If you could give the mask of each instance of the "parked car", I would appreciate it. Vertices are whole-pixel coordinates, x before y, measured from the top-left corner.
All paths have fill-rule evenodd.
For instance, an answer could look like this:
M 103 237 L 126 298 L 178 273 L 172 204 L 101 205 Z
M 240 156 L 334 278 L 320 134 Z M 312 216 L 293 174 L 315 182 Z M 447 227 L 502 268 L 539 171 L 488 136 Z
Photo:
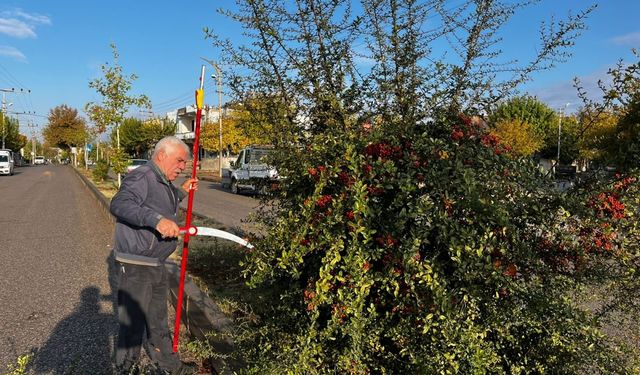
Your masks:
M 0 149 L 0 174 L 13 175 L 14 173 L 14 164 L 13 151 L 5 149 Z
M 42 165 L 46 164 L 46 160 L 45 160 L 44 156 L 36 156 L 34 160 L 34 164 L 37 165 Z
M 146 159 L 131 159 L 129 164 L 126 169 L 126 173 L 129 173 L 140 166 L 145 164 L 149 161 Z

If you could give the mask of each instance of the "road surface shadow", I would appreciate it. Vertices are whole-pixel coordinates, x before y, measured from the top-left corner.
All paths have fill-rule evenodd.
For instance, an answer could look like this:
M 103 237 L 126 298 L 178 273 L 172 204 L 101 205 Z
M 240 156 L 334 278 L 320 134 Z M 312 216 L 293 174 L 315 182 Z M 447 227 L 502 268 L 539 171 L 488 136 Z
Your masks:
M 93 285 L 81 290 L 81 300 L 73 312 L 57 324 L 53 332 L 46 342 L 42 347 L 33 349 L 35 356 L 28 368 L 38 373 L 69 374 L 111 374 L 112 338 L 117 327 L 114 315 L 101 312 L 100 301 L 113 301 L 112 295 L 101 295 L 99 289 Z

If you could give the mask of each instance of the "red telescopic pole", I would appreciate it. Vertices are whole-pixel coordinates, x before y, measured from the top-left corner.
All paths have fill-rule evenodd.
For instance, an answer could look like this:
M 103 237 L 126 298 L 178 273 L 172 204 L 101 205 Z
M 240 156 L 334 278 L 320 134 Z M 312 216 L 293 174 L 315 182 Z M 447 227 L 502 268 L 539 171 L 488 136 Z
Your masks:
M 177 300 L 176 313 L 173 342 L 173 351 L 177 353 L 178 347 L 182 308 L 182 304 L 184 295 L 184 285 L 188 254 L 188 247 L 190 236 L 189 232 L 185 232 L 184 236 L 179 287 Z M 196 105 L 197 109 L 194 135 L 193 154 L 193 163 L 191 177 L 193 180 L 197 175 L 197 168 L 199 152 L 199 142 L 201 119 L 202 111 L 204 100 L 204 93 L 203 89 L 204 85 L 205 69 L 204 64 L 201 68 L 200 85 L 199 89 L 195 93 Z M 194 192 L 196 191 L 190 188 L 188 196 L 188 203 L 186 215 L 185 226 L 187 228 L 191 227 Z

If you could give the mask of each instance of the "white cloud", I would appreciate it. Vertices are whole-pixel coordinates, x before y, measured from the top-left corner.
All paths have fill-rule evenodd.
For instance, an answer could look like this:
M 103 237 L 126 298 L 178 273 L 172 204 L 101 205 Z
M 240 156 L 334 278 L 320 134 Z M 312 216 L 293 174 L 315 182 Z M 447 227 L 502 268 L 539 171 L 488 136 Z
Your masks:
M 612 42 L 617 45 L 624 45 L 638 48 L 639 46 L 640 48 L 640 32 L 633 32 L 623 35 L 617 36 L 611 39 Z
M 27 60 L 25 55 L 20 51 L 14 47 L 10 46 L 6 46 L 0 45 L 0 56 L 5 56 L 13 58 L 19 61 L 21 61 L 26 62 Z
M 51 25 L 51 19 L 47 16 L 34 13 L 30 14 L 25 12 L 20 9 L 13 9 L 15 10 L 5 11 L 0 13 L 0 34 L 4 34 L 18 38 L 33 38 L 37 37 L 35 30 L 37 25 Z
M 38 24 L 51 25 L 52 23 L 51 19 L 47 16 L 34 13 L 33 14 L 29 14 L 25 12 L 20 9 L 15 9 L 14 13 L 16 17 L 22 18 L 29 22 L 33 24 Z
M 32 26 L 28 25 L 25 23 L 16 19 L 6 19 L 0 18 L 0 33 L 19 38 L 26 38 L 30 37 L 35 38 L 36 36 Z
M 564 107 L 568 103 L 570 104 L 567 110 L 567 114 L 573 112 L 580 108 L 583 104 L 581 100 L 577 95 L 577 91 L 572 80 L 568 80 L 545 87 L 533 89 L 528 92 L 535 96 L 540 100 L 548 105 L 553 109 L 559 109 Z M 588 98 L 595 101 L 601 101 L 603 93 L 598 86 L 598 81 L 602 80 L 606 87 L 611 82 L 611 78 L 607 73 L 607 69 L 602 69 L 585 76 L 579 77 L 580 84 L 586 93 Z

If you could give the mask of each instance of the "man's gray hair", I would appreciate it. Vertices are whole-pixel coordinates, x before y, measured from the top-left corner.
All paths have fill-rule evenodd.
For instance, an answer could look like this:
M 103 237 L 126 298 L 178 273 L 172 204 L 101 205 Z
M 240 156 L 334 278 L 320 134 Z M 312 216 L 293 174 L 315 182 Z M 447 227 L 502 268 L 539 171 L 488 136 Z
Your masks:
M 172 148 L 183 147 L 187 155 L 190 155 L 190 150 L 188 146 L 180 139 L 174 136 L 168 136 L 161 139 L 155 146 L 154 151 L 152 157 L 155 159 L 160 151 L 164 151 L 166 152 L 168 148 Z

